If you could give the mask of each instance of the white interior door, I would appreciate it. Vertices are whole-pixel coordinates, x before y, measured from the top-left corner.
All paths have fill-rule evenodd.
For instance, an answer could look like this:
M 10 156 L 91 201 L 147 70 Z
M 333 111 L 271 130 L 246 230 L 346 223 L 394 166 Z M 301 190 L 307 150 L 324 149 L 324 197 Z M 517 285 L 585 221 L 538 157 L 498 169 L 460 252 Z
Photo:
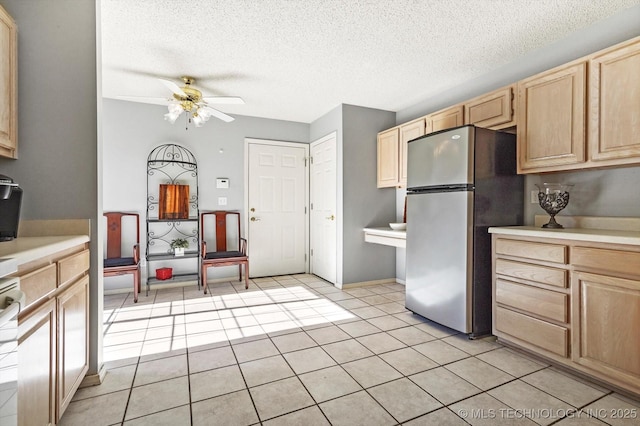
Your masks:
M 335 285 L 337 278 L 337 214 L 336 210 L 337 196 L 337 177 L 336 134 L 334 133 L 311 143 L 311 160 L 310 172 L 311 176 L 310 189 L 311 215 L 311 272 Z
M 249 271 L 251 277 L 257 277 L 303 273 L 307 271 L 306 255 L 308 238 L 306 213 L 308 194 L 308 177 L 306 165 L 308 154 L 308 145 L 270 141 L 247 140 L 248 156 L 247 160 L 248 182 L 247 194 L 248 236 Z

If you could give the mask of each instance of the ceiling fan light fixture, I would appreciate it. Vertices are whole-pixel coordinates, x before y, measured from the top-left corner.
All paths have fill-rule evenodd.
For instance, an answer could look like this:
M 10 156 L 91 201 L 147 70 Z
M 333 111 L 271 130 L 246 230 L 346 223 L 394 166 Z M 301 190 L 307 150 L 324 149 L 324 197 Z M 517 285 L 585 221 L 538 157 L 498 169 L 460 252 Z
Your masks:
M 213 116 L 226 122 L 232 122 L 234 118 L 209 106 L 207 102 L 234 104 L 244 104 L 243 99 L 236 97 L 213 97 L 205 99 L 199 90 L 191 86 L 194 81 L 193 77 L 181 77 L 186 86 L 180 87 L 170 80 L 160 79 L 164 85 L 168 87 L 173 93 L 173 99 L 170 100 L 168 106 L 168 113 L 164 115 L 165 120 L 173 124 L 182 113 L 186 112 L 187 123 L 194 123 L 196 127 L 200 127 Z
M 192 121 L 195 125 L 197 127 L 202 127 L 206 120 L 204 119 L 196 113 L 192 115 Z
M 209 120 L 209 119 L 212 115 L 206 108 L 200 107 L 197 110 L 197 115 L 198 115 L 204 119 L 205 121 Z
M 178 117 L 182 114 L 183 110 L 181 106 L 178 104 L 169 104 L 168 107 L 168 113 L 164 115 L 164 119 L 168 121 L 172 124 L 174 124 Z
M 169 113 L 175 113 L 179 114 L 183 112 L 183 108 L 180 103 L 176 103 L 178 102 L 174 103 L 170 103 L 167 108 L 168 108 Z

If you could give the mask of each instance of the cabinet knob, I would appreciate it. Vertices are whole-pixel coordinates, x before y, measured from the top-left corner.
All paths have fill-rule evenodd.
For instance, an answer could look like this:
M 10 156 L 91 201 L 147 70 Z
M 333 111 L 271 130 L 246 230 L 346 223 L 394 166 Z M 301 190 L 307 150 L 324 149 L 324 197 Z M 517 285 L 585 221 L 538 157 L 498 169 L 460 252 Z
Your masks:
M 331 220 L 333 221 L 335 218 L 335 216 L 333 215 L 326 217 L 326 219 Z
M 252 222 L 259 221 L 260 219 L 255 217 L 251 217 L 250 219 Z
M 251 213 L 252 212 L 255 212 L 255 208 L 250 208 Z

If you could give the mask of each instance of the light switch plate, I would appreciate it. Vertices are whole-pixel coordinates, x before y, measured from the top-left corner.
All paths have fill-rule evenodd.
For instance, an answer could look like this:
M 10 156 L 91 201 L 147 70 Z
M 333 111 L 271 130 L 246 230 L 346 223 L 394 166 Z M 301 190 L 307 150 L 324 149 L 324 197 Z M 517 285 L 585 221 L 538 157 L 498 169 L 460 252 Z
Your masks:
M 221 206 L 227 205 L 227 197 L 218 197 L 218 205 Z
M 228 189 L 229 187 L 229 179 L 227 178 L 216 178 L 216 188 L 219 189 Z
M 539 200 L 538 199 L 538 191 L 536 190 L 531 190 L 530 199 L 530 203 L 534 204 L 538 204 Z

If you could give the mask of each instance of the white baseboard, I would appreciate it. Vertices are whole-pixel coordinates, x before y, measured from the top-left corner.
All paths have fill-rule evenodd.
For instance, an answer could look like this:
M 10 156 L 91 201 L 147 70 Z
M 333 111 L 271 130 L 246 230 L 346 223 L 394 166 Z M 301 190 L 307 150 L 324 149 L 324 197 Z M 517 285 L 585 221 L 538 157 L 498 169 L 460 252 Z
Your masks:
M 80 388 L 95 386 L 100 385 L 103 381 L 106 375 L 107 371 L 103 363 L 98 373 L 85 376 L 81 383 L 79 387 Z
M 384 284 L 396 284 L 397 280 L 394 278 L 387 278 L 389 279 L 385 279 L 369 281 L 358 282 L 354 283 L 342 284 L 342 289 L 346 289 L 360 287 L 375 285 Z

